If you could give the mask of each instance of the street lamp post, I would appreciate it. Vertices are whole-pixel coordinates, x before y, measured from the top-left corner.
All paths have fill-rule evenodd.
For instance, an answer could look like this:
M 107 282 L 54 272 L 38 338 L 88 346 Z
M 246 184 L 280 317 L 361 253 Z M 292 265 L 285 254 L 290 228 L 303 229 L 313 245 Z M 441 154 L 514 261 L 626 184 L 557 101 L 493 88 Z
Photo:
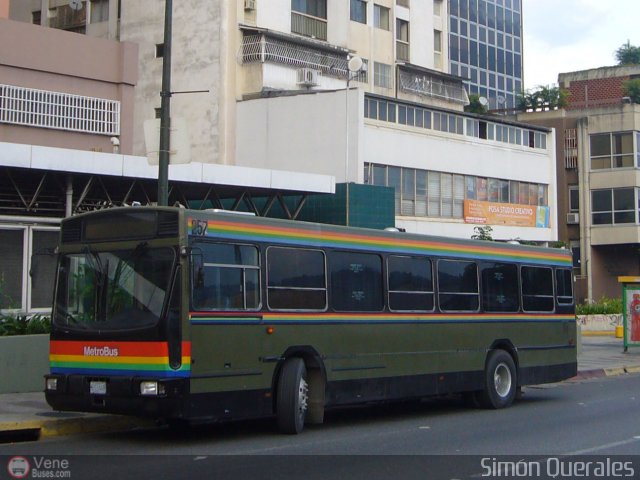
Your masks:
M 350 143 L 349 140 L 349 105 L 348 98 L 350 87 L 350 81 L 355 78 L 356 78 L 359 73 L 364 70 L 364 64 L 362 58 L 353 55 L 348 61 L 347 68 L 347 82 L 345 92 L 345 168 L 344 175 L 346 202 L 345 221 L 345 225 L 349 226 L 350 222 L 349 201 L 349 148 Z
M 353 56 L 348 60 L 347 83 L 345 94 L 345 120 L 346 124 L 345 126 L 346 136 L 345 147 L 346 151 L 345 156 L 345 183 L 348 183 L 349 177 L 349 106 L 348 97 L 350 86 L 350 81 L 356 77 L 364 68 L 363 59 L 357 56 Z
M 171 54 L 172 0 L 165 0 L 165 12 L 163 62 L 162 84 L 160 93 L 161 99 L 161 107 L 160 130 L 159 153 L 158 190 L 157 202 L 159 206 L 168 206 L 168 171 L 170 151 L 170 112 L 171 84 Z

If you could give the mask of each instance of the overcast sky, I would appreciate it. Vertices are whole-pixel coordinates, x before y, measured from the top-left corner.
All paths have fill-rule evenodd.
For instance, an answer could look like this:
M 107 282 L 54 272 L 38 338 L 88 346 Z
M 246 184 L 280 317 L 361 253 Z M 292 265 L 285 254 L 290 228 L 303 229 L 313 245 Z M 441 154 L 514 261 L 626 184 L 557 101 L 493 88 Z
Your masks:
M 556 84 L 559 73 L 569 72 L 616 64 L 615 51 L 628 40 L 635 46 L 640 46 L 640 0 L 523 0 L 523 25 L 524 85 L 526 90 L 542 85 Z

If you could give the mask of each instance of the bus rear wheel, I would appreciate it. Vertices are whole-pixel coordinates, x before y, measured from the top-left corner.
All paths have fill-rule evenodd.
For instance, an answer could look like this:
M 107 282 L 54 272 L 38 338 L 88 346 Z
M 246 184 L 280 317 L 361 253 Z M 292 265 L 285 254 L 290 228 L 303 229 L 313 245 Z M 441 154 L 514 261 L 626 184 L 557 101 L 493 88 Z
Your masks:
M 299 358 L 291 358 L 285 361 L 280 374 L 277 389 L 276 411 L 278 428 L 281 432 L 289 434 L 296 434 L 301 433 L 304 427 L 305 420 L 308 407 L 309 394 L 306 368 L 303 360 Z
M 482 407 L 494 409 L 504 408 L 510 406 L 513 402 L 516 396 L 517 390 L 517 373 L 514 361 L 510 354 L 503 350 L 493 350 L 488 354 L 484 375 L 484 389 L 476 394 L 476 397 Z

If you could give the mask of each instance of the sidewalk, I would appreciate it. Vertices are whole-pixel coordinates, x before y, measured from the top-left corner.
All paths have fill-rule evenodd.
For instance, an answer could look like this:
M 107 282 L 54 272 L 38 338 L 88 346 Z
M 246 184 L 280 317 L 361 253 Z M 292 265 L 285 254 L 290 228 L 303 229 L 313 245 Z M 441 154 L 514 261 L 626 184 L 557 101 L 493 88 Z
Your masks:
M 43 393 L 8 394 L 0 394 L 0 442 L 11 442 L 23 440 L 32 440 L 53 436 L 95 432 L 119 431 L 154 425 L 151 421 L 138 418 L 112 415 L 68 412 L 54 412 L 45 402 Z M 612 336 L 583 336 L 578 356 L 578 379 L 583 379 L 636 373 L 640 373 L 640 348 L 630 348 L 627 353 L 623 353 L 623 341 Z

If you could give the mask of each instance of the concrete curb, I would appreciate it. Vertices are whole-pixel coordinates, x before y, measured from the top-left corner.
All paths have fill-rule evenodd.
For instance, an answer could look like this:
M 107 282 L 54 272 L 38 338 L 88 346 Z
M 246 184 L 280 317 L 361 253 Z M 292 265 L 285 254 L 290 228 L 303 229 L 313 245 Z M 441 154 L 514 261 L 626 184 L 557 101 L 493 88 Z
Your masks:
M 27 435 L 38 439 L 87 433 L 108 433 L 117 431 L 130 430 L 137 428 L 146 428 L 156 425 L 152 420 L 116 415 L 84 415 L 74 418 L 41 419 L 29 420 L 21 420 L 0 422 L 0 436 L 9 441 L 13 438 L 21 438 Z
M 629 366 L 618 367 L 608 368 L 603 368 L 588 370 L 581 371 L 573 378 L 582 379 L 608 377 L 618 376 L 628 374 L 633 374 L 640 373 L 640 365 L 633 365 Z

